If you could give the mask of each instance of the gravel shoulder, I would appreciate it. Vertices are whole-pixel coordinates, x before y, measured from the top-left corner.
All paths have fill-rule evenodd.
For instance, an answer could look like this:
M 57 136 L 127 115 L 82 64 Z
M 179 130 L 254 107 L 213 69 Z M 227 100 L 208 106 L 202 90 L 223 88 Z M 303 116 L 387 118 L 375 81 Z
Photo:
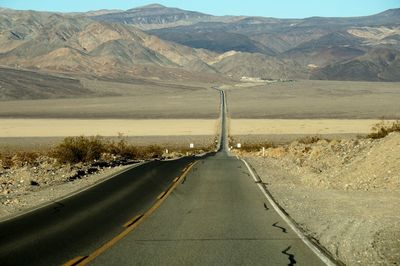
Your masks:
M 308 235 L 316 239 L 338 259 L 349 265 L 396 265 L 400 260 L 400 213 L 396 210 L 400 209 L 400 133 L 393 133 L 383 139 L 377 140 L 362 139 L 358 140 L 339 140 L 329 141 L 321 140 L 316 143 L 306 144 L 295 142 L 281 147 L 268 149 L 264 158 L 260 152 L 250 153 L 236 152 L 248 160 L 278 202 Z

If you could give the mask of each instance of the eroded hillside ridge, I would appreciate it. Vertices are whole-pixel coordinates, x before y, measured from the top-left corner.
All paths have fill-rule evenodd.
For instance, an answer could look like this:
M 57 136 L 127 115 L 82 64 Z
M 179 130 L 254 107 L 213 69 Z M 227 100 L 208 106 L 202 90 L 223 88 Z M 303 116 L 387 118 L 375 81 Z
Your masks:
M 68 14 L 0 9 L 0 64 L 9 67 L 72 73 L 87 73 L 92 75 L 123 76 L 137 76 L 151 78 L 178 79 L 190 79 L 194 76 L 209 80 L 216 80 L 222 75 L 233 78 L 254 77 L 265 79 L 296 79 L 300 78 L 350 80 L 389 81 L 400 81 L 400 22 L 399 9 L 390 10 L 373 16 L 353 18 L 324 18 L 316 17 L 304 19 L 280 19 L 257 17 L 242 17 L 228 16 L 220 17 L 158 5 L 151 5 L 125 11 L 113 10 L 103 10 L 84 13 Z
M 38 70 L 50 70 L 59 72 L 78 73 L 88 73 L 94 75 L 106 75 L 110 77 L 122 73 L 126 75 L 151 77 L 155 76 L 184 77 L 188 71 L 196 71 L 196 66 L 202 67 L 202 63 L 214 58 L 214 53 L 203 50 L 194 49 L 162 40 L 157 37 L 147 34 L 130 25 L 114 24 L 94 21 L 84 17 L 28 11 L 1 11 L 0 24 L 1 35 L 0 40 L 1 45 L 0 64 L 18 68 L 26 68 Z M 183 67 L 190 65 L 190 70 L 186 71 Z M 210 72 L 215 72 L 210 68 Z
M 282 60 L 286 59 L 300 65 L 302 70 L 308 72 L 311 79 L 362 80 L 377 81 L 381 80 L 392 81 L 399 81 L 400 9 L 392 9 L 378 14 L 364 17 L 342 18 L 331 18 L 315 17 L 303 19 L 281 19 L 257 17 L 203 17 L 201 22 L 189 18 L 180 21 L 180 25 L 173 27 L 163 24 L 155 25 L 136 25 L 161 38 L 196 48 L 203 48 L 218 52 L 227 52 L 233 50 L 246 53 L 256 53 Z M 239 65 L 247 69 L 240 74 L 259 76 L 254 66 L 256 63 L 259 69 L 265 64 L 248 59 L 243 61 L 243 54 L 238 62 L 247 62 Z M 300 69 L 296 64 L 296 68 L 292 65 L 289 69 Z M 230 72 L 228 74 L 239 74 Z

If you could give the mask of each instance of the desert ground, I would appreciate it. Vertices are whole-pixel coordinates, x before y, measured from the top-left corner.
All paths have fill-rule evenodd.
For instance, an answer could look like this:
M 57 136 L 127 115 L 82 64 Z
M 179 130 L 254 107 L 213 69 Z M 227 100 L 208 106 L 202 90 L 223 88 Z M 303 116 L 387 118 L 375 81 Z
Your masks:
M 86 136 L 116 136 L 120 135 L 127 136 L 174 136 L 215 135 L 218 128 L 218 119 L 165 119 L 119 120 L 111 119 L 107 120 L 101 119 L 92 120 L 70 119 L 0 119 L 0 138 L 13 137 L 61 137 L 85 135 Z
M 344 139 L 348 139 L 366 136 L 376 124 L 381 123 L 383 120 L 365 119 L 232 119 L 229 124 L 230 126 L 230 133 L 234 140 L 233 146 L 239 143 L 244 147 L 255 145 L 262 143 L 280 144 L 287 143 L 310 136 L 315 136 L 323 138 L 332 139 L 339 138 Z M 394 121 L 392 120 L 385 120 L 386 124 Z
M 398 216 L 394 210 L 400 206 L 400 200 L 398 196 L 400 175 L 399 160 L 399 134 L 392 134 L 380 140 L 374 140 L 363 138 L 382 117 L 391 122 L 400 118 L 400 83 L 377 83 L 322 81 L 293 81 L 262 84 L 217 85 L 227 90 L 230 135 L 232 141 L 252 144 L 274 142 L 278 147 L 268 149 L 265 158 L 257 151 L 248 153 L 235 149 L 235 154 L 246 158 L 262 179 L 277 201 L 309 236 L 316 239 L 338 259 L 349 265 L 395 265 L 400 255 L 398 229 Z M 184 85 L 170 84 L 163 87 L 157 82 L 151 85 L 130 84 L 118 82 L 87 80 L 83 84 L 95 94 L 90 97 L 26 100 L 9 100 L 0 102 L 0 152 L 11 151 L 48 149 L 61 141 L 66 135 L 101 135 L 115 139 L 120 132 L 129 142 L 139 146 L 156 144 L 168 149 L 187 147 L 189 142 L 202 147 L 213 145 L 218 131 L 219 95 L 210 85 L 194 84 L 186 91 Z M 67 194 L 72 191 L 101 180 L 114 171 L 105 169 L 94 175 L 88 175 L 80 181 L 68 181 L 68 177 L 81 166 L 56 167 L 51 171 L 52 164 L 44 162 L 37 168 L 25 165 L 21 168 L 2 170 L 0 177 L 4 179 L 0 200 L 5 209 L 0 216 L 5 217 L 32 207 L 29 202 L 44 202 Z M 311 143 L 303 143 L 295 140 L 310 135 L 329 139 Z M 29 184 L 33 177 L 45 184 L 38 187 Z M 43 170 L 45 174 L 47 182 L 38 179 L 38 173 Z M 53 178 L 60 173 L 65 177 L 59 179 Z
M 84 120 L 80 119 L 0 119 L 0 151 L 41 151 L 50 149 L 62 141 L 65 137 L 72 136 L 101 136 L 111 140 L 118 140 L 119 137 L 123 137 L 127 142 L 139 146 L 156 145 L 172 150 L 187 148 L 192 143 L 196 147 L 206 147 L 214 144 L 215 137 L 218 131 L 219 123 L 217 119 L 143 119 L 139 120 L 127 119 L 122 120 L 110 119 L 88 119 Z
M 60 142 L 64 136 L 97 135 L 112 138 L 122 135 L 131 143 L 142 146 L 152 144 L 174 148 L 186 146 L 191 142 L 198 146 L 208 146 L 214 143 L 214 139 L 217 132 L 217 120 L 219 116 L 219 93 L 211 88 L 213 84 L 196 82 L 173 82 L 155 80 L 125 79 L 118 80 L 96 79 L 85 76 L 74 76 L 72 80 L 64 77 L 49 77 L 45 75 L 28 72 L 28 77 L 18 77 L 7 83 L 19 86 L 27 87 L 29 82 L 51 87 L 58 86 L 59 90 L 49 90 L 47 94 L 39 94 L 40 90 L 30 90 L 29 94 L 35 99 L 25 99 L 27 95 L 17 94 L 18 89 L 0 102 L 0 150 L 23 150 L 46 149 Z M 85 95 L 77 95 L 71 94 L 66 98 L 71 87 L 69 82 L 64 89 L 62 82 L 66 79 L 76 86 L 80 86 Z M 13 78 L 14 72 L 10 72 L 5 76 Z
M 62 98 L 54 99 L 18 100 L 10 100 L 0 102 L 0 117 L 5 118 L 47 118 L 96 119 L 198 119 L 214 119 L 218 118 L 219 112 L 219 96 L 218 92 L 210 88 L 204 87 L 198 87 L 185 89 L 184 84 L 177 88 L 172 86 L 165 85 L 165 87 L 151 86 L 146 83 L 142 85 L 111 82 L 97 81 L 85 81 L 91 84 L 84 86 L 95 93 L 95 97 Z M 115 96 L 103 96 L 113 94 Z M 98 83 L 97 87 L 93 84 Z M 103 95 L 101 98 L 97 95 Z
M 400 189 L 400 133 L 393 133 L 383 139 L 373 140 L 364 137 L 371 132 L 372 127 L 384 119 L 387 125 L 400 118 L 400 83 L 339 82 L 335 81 L 296 81 L 258 85 L 244 84 L 240 86 L 226 86 L 230 119 L 229 126 L 232 146 L 241 142 L 242 147 L 251 146 L 259 148 L 250 153 L 236 148 L 233 153 L 246 158 L 261 178 L 275 199 L 296 222 L 305 233 L 328 249 L 334 257 L 348 265 L 397 265 L 400 255 L 399 217 L 396 211 L 400 205 L 398 193 Z M 316 140 L 308 142 L 306 136 L 317 136 Z M 262 155 L 261 146 L 267 146 L 264 156 Z
M 316 119 L 312 120 L 308 119 L 284 119 L 286 120 L 278 119 L 233 119 L 230 123 L 230 131 L 232 135 L 257 134 L 295 134 L 314 135 L 337 134 L 349 134 L 353 133 L 358 134 L 362 134 L 369 133 L 374 125 L 380 122 L 380 120 L 356 119 Z
M 364 82 L 328 81 L 298 80 L 300 81 L 269 83 L 250 87 L 234 86 L 226 86 L 229 112 L 232 119 L 379 119 L 383 118 L 388 119 L 396 119 L 400 118 L 400 83 Z
M 399 193 L 400 189 L 400 133 L 394 132 L 384 138 L 376 140 L 368 139 L 347 139 L 321 140 L 310 143 L 305 143 L 297 141 L 266 150 L 264 156 L 261 151 L 247 152 L 235 149 L 234 154 L 245 157 L 254 168 L 276 200 L 303 230 L 306 234 L 315 239 L 331 252 L 336 258 L 348 265 L 396 265 L 400 258 L 399 214 L 395 211 L 400 207 Z

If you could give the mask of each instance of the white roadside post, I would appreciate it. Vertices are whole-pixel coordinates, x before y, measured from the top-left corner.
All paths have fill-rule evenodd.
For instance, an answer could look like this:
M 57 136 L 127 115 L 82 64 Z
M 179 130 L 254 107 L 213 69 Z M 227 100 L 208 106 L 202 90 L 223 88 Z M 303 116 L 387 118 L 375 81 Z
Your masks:
M 240 149 L 241 147 L 241 143 L 237 143 L 237 148 Z
M 190 149 L 193 149 L 194 147 L 194 143 L 190 143 L 189 146 Z M 187 152 L 187 156 L 189 156 L 189 152 Z
M 265 147 L 262 147 L 262 156 L 265 157 Z

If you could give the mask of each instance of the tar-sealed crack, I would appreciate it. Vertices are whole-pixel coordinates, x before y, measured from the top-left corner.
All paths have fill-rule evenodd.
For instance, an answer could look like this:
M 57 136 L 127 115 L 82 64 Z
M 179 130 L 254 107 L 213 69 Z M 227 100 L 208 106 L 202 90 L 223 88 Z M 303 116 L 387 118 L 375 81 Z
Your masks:
M 291 248 L 291 246 L 288 247 L 284 250 L 281 252 L 289 257 L 289 262 L 288 266 L 292 266 L 296 264 L 296 262 L 294 254 L 288 253 L 288 252 Z
M 276 222 L 271 226 L 276 227 L 282 230 L 283 233 L 287 233 L 287 232 L 286 228 L 283 227 L 278 225 L 278 222 Z

